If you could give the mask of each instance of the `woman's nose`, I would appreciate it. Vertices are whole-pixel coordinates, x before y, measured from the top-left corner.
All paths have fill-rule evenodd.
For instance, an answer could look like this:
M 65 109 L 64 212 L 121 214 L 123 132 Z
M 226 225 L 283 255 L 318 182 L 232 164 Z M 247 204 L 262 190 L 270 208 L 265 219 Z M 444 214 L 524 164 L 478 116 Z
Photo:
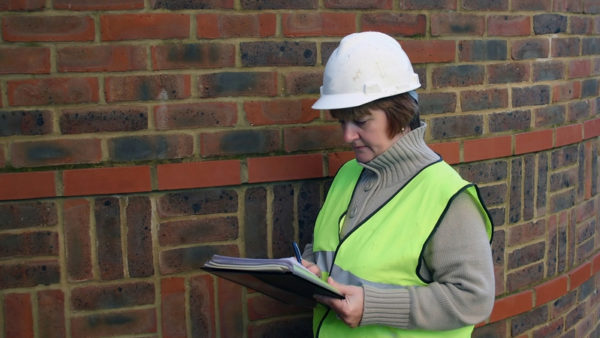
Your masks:
M 357 126 L 350 122 L 346 122 L 342 124 L 342 128 L 344 140 L 347 143 L 351 143 L 358 138 Z

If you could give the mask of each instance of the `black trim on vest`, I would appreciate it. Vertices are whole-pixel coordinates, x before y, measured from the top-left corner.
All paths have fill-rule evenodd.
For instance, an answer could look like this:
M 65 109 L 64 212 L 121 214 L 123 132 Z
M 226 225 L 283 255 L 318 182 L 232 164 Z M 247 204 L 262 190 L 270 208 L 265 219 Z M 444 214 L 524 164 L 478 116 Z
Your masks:
M 425 241 L 423 245 L 419 256 L 419 260 L 415 272 L 417 277 L 423 282 L 429 284 L 433 282 L 433 280 L 428 280 L 423 277 L 420 273 L 422 265 L 424 261 L 424 252 L 430 240 L 436 232 L 440 225 L 442 220 L 447 212 L 450 206 L 456 197 L 471 187 L 475 188 L 479 201 L 483 208 L 491 224 L 491 230 L 492 236 L 490 236 L 490 244 L 493 236 L 493 229 L 494 227 L 491 216 L 484 203 L 477 185 L 469 183 L 460 189 L 449 199 L 447 204 L 436 223 L 432 231 Z

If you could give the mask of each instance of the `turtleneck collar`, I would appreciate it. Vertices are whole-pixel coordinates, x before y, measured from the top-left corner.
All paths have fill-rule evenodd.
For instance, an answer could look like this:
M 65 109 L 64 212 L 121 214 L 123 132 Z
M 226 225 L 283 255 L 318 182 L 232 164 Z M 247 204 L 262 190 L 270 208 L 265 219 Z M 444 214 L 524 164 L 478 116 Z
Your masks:
M 383 186 L 393 185 L 399 182 L 404 182 L 426 166 L 440 159 L 440 156 L 427 146 L 425 142 L 424 137 L 427 125 L 421 121 L 421 126 L 405 134 L 395 143 L 383 153 L 366 163 L 359 163 L 369 171 L 376 175 L 380 179 Z

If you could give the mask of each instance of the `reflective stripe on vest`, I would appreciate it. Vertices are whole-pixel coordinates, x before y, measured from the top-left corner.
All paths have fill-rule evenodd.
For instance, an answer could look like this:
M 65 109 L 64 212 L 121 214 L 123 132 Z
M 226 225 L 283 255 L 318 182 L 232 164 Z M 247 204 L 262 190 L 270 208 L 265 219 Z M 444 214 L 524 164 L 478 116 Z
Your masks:
M 460 177 L 456 171 L 443 161 L 437 162 L 425 168 L 408 182 L 378 210 L 355 228 L 340 242 L 339 235 L 339 225 L 345 214 L 362 169 L 355 159 L 344 165 L 336 176 L 315 224 L 313 251 L 324 280 L 330 275 L 338 282 L 354 285 L 370 284 L 382 288 L 396 288 L 410 286 L 428 285 L 419 275 L 421 256 L 428 238 L 432 235 L 454 197 L 463 191 L 469 194 L 480 210 L 486 224 L 486 230 L 491 241 L 492 231 L 491 219 L 480 198 L 476 187 Z M 323 337 L 427 337 L 432 336 L 469 337 L 474 326 L 469 326 L 449 331 L 404 330 L 380 325 L 370 325 L 351 329 L 338 319 L 333 311 L 329 311 L 323 305 L 318 305 L 315 309 L 313 317 L 313 329 L 316 336 Z

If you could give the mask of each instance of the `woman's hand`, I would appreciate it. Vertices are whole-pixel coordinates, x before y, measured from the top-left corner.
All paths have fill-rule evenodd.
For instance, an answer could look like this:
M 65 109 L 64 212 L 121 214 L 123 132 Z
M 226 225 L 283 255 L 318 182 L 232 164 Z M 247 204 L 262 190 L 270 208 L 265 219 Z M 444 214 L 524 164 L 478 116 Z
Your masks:
M 315 264 L 309 261 L 302 259 L 302 265 L 308 269 L 310 271 L 316 275 L 316 276 L 321 277 L 321 272 L 319 267 Z
M 342 293 L 345 297 L 345 299 L 339 299 L 323 296 L 315 296 L 315 298 L 318 302 L 330 307 L 345 324 L 352 328 L 358 327 L 362 318 L 364 303 L 364 292 L 362 287 L 342 284 L 338 283 L 330 277 L 328 279 L 328 283 Z

